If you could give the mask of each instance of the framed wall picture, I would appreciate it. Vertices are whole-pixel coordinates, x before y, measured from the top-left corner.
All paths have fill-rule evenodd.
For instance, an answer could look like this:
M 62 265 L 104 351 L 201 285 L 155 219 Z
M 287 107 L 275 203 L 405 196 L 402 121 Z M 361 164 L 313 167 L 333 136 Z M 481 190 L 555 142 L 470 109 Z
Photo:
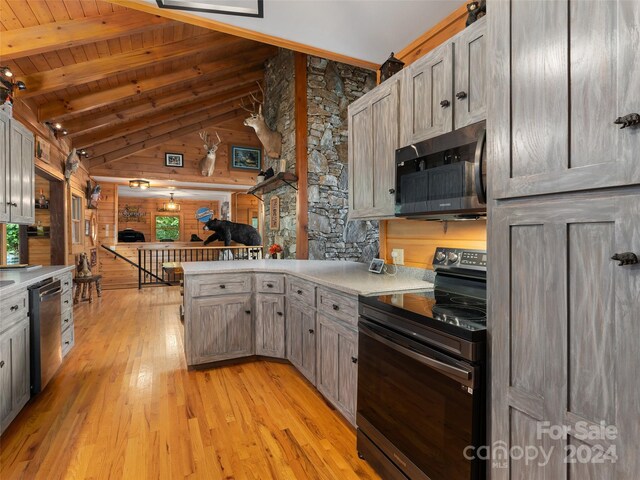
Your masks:
M 165 166 L 170 167 L 183 167 L 183 154 L 179 153 L 171 153 L 167 152 L 166 154 L 165 152 Z
M 279 230 L 280 207 L 279 200 L 278 196 L 272 196 L 269 203 L 270 207 L 270 213 L 269 228 L 272 230 Z
M 97 250 L 96 248 L 92 248 L 91 250 L 90 248 L 90 263 L 91 267 L 93 267 L 97 265 Z
M 253 147 L 232 146 L 231 157 L 231 167 L 236 169 L 253 170 L 259 171 L 261 167 L 261 149 Z
M 50 143 L 40 136 L 36 135 L 35 140 L 35 157 L 47 163 L 50 163 Z

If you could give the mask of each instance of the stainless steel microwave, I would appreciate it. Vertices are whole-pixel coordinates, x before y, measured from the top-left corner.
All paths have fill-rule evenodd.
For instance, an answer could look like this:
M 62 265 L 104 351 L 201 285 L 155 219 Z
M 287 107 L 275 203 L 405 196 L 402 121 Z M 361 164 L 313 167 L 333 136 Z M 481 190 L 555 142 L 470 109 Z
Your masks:
M 399 217 L 430 219 L 471 219 L 486 215 L 486 196 L 485 123 L 484 121 L 424 141 L 401 148 L 396 151 L 395 215 Z

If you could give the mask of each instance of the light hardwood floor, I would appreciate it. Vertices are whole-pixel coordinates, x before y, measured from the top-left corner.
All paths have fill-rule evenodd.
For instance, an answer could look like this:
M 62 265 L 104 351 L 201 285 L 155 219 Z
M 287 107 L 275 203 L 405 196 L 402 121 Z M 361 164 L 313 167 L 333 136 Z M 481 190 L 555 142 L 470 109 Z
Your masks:
M 182 342 L 182 326 L 178 319 L 179 292 L 177 288 L 156 288 L 143 290 L 109 290 L 93 305 L 83 304 L 75 309 L 76 345 L 53 380 L 40 395 L 29 403 L 0 439 L 0 479 L 179 479 L 374 479 L 378 478 L 365 462 L 357 458 L 354 431 L 290 365 L 261 361 L 201 371 L 186 370 Z

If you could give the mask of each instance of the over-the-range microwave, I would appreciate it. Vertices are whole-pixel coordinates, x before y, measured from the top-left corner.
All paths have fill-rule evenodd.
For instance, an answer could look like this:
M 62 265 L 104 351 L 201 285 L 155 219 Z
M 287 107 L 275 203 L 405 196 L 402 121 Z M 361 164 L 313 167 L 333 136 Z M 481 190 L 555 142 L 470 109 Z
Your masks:
M 466 127 L 417 143 L 396 150 L 396 170 L 395 215 L 401 217 L 427 219 L 471 219 L 486 215 L 486 164 L 484 160 L 485 152 L 485 122 L 482 121 Z

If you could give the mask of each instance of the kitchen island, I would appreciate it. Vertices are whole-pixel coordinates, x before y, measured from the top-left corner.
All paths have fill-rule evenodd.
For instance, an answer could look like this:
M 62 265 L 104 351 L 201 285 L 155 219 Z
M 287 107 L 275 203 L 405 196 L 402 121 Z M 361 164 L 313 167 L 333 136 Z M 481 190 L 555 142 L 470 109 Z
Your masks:
M 370 296 L 433 288 L 433 283 L 408 275 L 391 275 L 370 273 L 366 264 L 354 262 L 329 261 L 281 260 L 263 260 L 200 262 L 183 262 L 185 326 L 184 347 L 188 366 L 211 366 L 217 362 L 261 356 L 288 360 L 354 425 L 355 418 L 357 371 L 357 348 L 358 295 Z

